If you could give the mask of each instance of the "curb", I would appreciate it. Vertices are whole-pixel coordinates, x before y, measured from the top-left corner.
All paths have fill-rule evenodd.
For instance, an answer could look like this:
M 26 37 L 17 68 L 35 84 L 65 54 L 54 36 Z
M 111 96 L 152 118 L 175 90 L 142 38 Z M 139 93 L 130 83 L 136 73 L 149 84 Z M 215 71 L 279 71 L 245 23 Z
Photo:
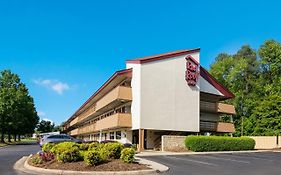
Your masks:
M 249 153 L 266 152 L 275 152 L 272 150 L 248 150 L 244 151 L 220 151 L 204 152 L 150 152 L 144 152 L 137 154 L 136 153 L 136 157 L 140 157 L 155 156 L 161 156 L 178 155 L 193 155 L 216 154 L 227 154 L 244 153 Z
M 32 155 L 28 156 L 25 156 L 20 159 L 15 163 L 14 168 L 14 169 L 25 172 L 31 174 L 49 175 L 54 174 L 67 175 L 115 175 L 154 175 L 159 173 L 160 172 L 164 172 L 169 170 L 169 168 L 161 164 L 148 160 L 140 158 L 137 158 L 137 161 L 141 164 L 149 165 L 147 167 L 152 168 L 152 170 L 148 170 L 128 171 L 119 171 L 115 172 L 107 171 L 100 172 L 102 171 L 83 171 L 85 172 L 79 171 L 64 170 L 50 169 L 46 169 L 32 166 L 28 164 L 28 160 Z

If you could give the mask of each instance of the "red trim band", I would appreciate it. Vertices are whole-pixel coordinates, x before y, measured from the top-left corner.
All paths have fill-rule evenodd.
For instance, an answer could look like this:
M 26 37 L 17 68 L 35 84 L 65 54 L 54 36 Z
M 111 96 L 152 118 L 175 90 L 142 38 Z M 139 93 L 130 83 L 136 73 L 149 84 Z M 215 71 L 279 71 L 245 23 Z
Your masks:
M 217 81 L 210 73 L 201 66 L 200 67 L 200 75 L 207 81 L 217 89 L 224 95 L 225 99 L 233 98 L 236 96 L 224 86 Z
M 187 54 L 196 53 L 194 52 L 199 52 L 200 50 L 200 48 L 195 48 L 197 49 L 183 50 L 182 50 L 171 52 L 166 53 L 157 55 L 151 56 L 140 58 L 129 60 L 126 61 L 127 65 L 128 63 L 135 64 L 139 64 L 151 62 L 165 59 L 173 57 L 182 55 Z

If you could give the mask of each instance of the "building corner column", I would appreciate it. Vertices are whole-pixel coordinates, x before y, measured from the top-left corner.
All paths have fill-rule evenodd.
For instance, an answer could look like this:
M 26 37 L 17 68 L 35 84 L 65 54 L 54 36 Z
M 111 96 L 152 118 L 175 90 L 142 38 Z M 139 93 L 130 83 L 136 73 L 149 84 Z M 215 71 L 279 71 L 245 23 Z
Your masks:
M 144 129 L 139 129 L 139 142 L 138 151 L 140 152 L 144 150 Z

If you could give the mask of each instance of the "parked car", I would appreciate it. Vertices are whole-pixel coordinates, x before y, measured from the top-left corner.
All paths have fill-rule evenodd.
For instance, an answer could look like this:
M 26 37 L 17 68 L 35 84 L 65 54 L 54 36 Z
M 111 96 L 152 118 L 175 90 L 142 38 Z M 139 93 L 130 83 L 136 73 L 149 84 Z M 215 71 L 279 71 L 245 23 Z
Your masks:
M 102 141 L 99 142 L 105 144 L 108 143 L 118 143 L 118 141 L 112 140 L 104 140 Z
M 83 141 L 84 140 L 74 138 L 66 134 L 57 134 L 53 135 L 47 135 L 43 137 L 40 141 L 40 143 L 39 143 L 42 148 L 42 144 L 43 145 L 47 143 L 53 143 L 68 142 L 82 143 Z

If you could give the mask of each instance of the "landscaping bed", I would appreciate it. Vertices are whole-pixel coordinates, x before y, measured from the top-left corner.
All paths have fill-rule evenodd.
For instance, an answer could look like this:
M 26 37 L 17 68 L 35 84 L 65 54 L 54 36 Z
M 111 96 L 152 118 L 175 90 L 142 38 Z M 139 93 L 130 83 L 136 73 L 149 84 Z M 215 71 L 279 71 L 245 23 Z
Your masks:
M 129 163 L 124 163 L 123 161 L 118 159 L 114 159 L 112 160 L 99 165 L 93 166 L 89 166 L 82 161 L 75 162 L 63 163 L 58 162 L 55 160 L 44 162 L 41 164 L 34 164 L 31 160 L 37 155 L 33 155 L 28 161 L 28 164 L 36 167 L 48 169 L 70 170 L 75 171 L 126 171 L 145 170 L 150 169 L 145 165 L 137 163 L 136 162 L 128 164 Z
M 151 169 L 146 166 L 135 161 L 135 149 L 132 147 L 126 147 L 122 144 L 118 143 L 84 143 L 80 144 L 69 142 L 65 142 L 63 143 L 55 144 L 49 143 L 42 146 L 42 152 L 34 155 L 29 158 L 27 163 L 32 166 L 47 169 L 67 170 L 78 171 L 126 171 L 147 170 Z

